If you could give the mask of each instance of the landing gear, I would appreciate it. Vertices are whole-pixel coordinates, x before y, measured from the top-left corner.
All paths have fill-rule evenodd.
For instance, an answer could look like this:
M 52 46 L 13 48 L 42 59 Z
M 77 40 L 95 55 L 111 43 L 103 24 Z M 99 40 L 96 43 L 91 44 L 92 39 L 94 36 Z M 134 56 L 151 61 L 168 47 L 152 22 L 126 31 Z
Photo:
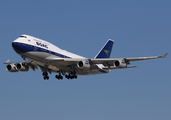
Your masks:
M 63 77 L 61 74 L 61 72 L 58 73 L 60 74 L 55 76 L 59 81 L 61 79 L 62 81 Z
M 43 76 L 44 80 L 47 80 L 45 79 L 49 80 L 49 77 L 47 72 L 43 72 L 42 74 L 44 77 Z
M 44 76 L 45 77 L 43 77 L 45 81 L 46 79 L 49 80 L 49 76 Z
M 77 79 L 77 76 L 75 70 L 74 72 L 70 72 L 67 74 L 65 74 L 67 75 L 63 74 L 61 71 L 57 73 L 59 74 L 55 76 L 56 79 L 61 80 L 63 79 L 63 76 L 61 75 L 66 75 L 64 76 L 68 79 Z M 49 80 L 48 72 L 43 72 L 42 74 L 43 76 L 44 81 L 45 80 Z
M 75 79 L 73 78 L 77 79 L 77 76 L 75 72 L 76 71 L 72 72 L 71 72 L 67 75 L 64 76 L 68 79 Z
M 68 79 L 77 79 L 77 76 L 75 70 L 74 72 L 70 72 L 64 76 Z M 60 70 L 59 75 L 54 76 L 59 80 L 61 79 L 62 81 L 63 77 L 61 74 L 62 72 Z M 63 73 L 63 75 L 64 75 L 64 74 Z

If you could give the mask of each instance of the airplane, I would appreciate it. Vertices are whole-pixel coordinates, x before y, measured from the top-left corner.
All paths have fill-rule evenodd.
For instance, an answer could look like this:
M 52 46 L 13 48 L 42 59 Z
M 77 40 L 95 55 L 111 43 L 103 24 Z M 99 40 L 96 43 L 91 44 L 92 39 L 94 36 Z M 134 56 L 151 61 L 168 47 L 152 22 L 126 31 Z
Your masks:
M 109 39 L 94 58 L 86 58 L 62 49 L 44 40 L 28 35 L 23 34 L 18 38 L 12 42 L 12 46 L 15 52 L 23 58 L 23 62 L 10 62 L 9 58 L 4 64 L 7 64 L 6 69 L 7 71 L 12 72 L 16 72 L 20 71 L 25 72 L 30 70 L 28 69 L 31 69 L 35 71 L 39 67 L 41 69 L 44 81 L 45 80 L 49 80 L 48 72 L 49 73 L 57 73 L 55 77 L 59 80 L 63 80 L 63 76 L 67 78 L 68 79 L 77 79 L 77 75 L 93 75 L 97 74 L 108 73 L 112 70 L 114 69 L 133 68 L 137 66 L 129 66 L 132 61 L 146 60 L 151 59 L 160 58 L 164 58 L 166 57 L 168 53 L 167 53 L 162 56 L 143 57 L 127 58 L 110 58 L 110 56 L 112 49 L 114 41 L 110 39 Z

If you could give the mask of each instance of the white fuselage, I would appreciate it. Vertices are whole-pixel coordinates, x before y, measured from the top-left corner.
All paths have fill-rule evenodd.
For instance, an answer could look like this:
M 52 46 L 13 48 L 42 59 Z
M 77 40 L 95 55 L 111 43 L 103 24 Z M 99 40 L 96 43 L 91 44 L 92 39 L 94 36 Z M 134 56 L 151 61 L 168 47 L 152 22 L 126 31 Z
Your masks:
M 28 59 L 32 61 L 36 64 L 40 66 L 49 66 L 47 67 L 53 71 L 51 72 L 57 72 L 61 69 L 57 63 L 55 65 L 50 62 L 49 62 L 48 58 L 70 58 L 68 59 L 76 58 L 82 60 L 88 59 L 87 58 L 74 54 L 65 50 L 63 50 L 52 44 L 46 41 L 27 35 L 23 35 L 13 41 L 12 45 L 14 49 L 19 55 Z M 96 74 L 107 73 L 110 71 L 103 70 L 102 67 L 105 67 L 101 64 L 97 64 L 98 68 L 99 69 L 95 69 L 91 70 L 90 69 L 82 70 L 78 68 L 76 69 L 76 73 L 79 75 L 87 75 Z M 65 67 L 62 69 L 65 69 L 66 65 Z

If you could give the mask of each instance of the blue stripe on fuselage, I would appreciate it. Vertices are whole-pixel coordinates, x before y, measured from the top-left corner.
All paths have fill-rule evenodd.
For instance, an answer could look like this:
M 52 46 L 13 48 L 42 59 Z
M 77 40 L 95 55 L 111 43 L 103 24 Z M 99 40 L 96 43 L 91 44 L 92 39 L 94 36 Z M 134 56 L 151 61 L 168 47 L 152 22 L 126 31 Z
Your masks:
M 13 42 L 12 45 L 13 49 L 18 53 L 23 53 L 35 51 L 36 52 L 43 52 L 51 54 L 57 56 L 61 58 L 71 58 L 65 55 L 63 55 L 59 53 L 48 50 L 44 48 L 42 48 L 28 44 L 16 42 Z

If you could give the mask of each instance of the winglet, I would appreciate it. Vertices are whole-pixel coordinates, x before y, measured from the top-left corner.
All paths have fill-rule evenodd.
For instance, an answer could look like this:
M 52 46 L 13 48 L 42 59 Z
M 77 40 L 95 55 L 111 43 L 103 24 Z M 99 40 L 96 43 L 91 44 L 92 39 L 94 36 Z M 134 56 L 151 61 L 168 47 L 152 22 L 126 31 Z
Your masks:
M 164 58 L 169 54 L 167 53 L 162 56 L 159 56 L 159 58 Z

